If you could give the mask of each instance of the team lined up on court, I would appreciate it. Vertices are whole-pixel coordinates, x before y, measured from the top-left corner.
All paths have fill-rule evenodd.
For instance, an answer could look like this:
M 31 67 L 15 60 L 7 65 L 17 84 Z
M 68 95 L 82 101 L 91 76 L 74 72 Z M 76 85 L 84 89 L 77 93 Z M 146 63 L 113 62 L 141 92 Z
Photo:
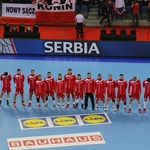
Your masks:
M 90 97 L 92 106 L 92 110 L 98 110 L 98 105 L 100 99 L 103 104 L 103 109 L 108 112 L 109 108 L 109 101 L 112 100 L 113 110 L 117 112 L 119 111 L 120 101 L 123 101 L 124 107 L 124 112 L 127 112 L 127 105 L 126 101 L 127 101 L 126 93 L 128 92 L 128 95 L 130 98 L 128 113 L 132 112 L 131 111 L 132 102 L 135 98 L 138 103 L 138 110 L 140 114 L 142 112 L 141 107 L 140 101 L 140 97 L 142 90 L 141 81 L 135 75 L 128 83 L 124 78 L 123 74 L 120 75 L 118 80 L 114 80 L 111 74 L 108 75 L 108 79 L 105 81 L 99 73 L 96 80 L 92 77 L 90 72 L 87 73 L 87 77 L 84 79 L 82 79 L 80 74 L 77 75 L 77 77 L 72 73 L 72 69 L 68 69 L 68 73 L 66 73 L 63 79 L 62 74 L 58 74 L 58 78 L 56 80 L 51 76 L 51 72 L 47 72 L 47 77 L 43 79 L 41 75 L 36 75 L 34 70 L 31 70 L 31 74 L 28 75 L 27 80 L 29 87 L 29 100 L 28 107 L 30 107 L 32 103 L 32 97 L 35 93 L 37 104 L 36 109 L 40 108 L 40 98 L 42 99 L 44 106 L 45 110 L 48 105 L 48 96 L 52 97 L 53 105 L 55 107 L 60 107 L 60 103 L 62 103 L 62 108 L 68 108 L 70 104 L 70 96 L 72 96 L 73 108 L 77 108 L 79 100 L 81 101 L 81 109 L 87 109 L 88 105 L 88 100 Z M 17 95 L 19 94 L 21 95 L 22 105 L 26 106 L 24 99 L 24 86 L 25 76 L 21 73 L 21 69 L 17 69 L 17 73 L 13 77 L 13 81 L 15 85 L 15 90 L 13 102 L 13 106 L 16 107 L 16 103 Z M 8 72 L 4 72 L 0 77 L 2 85 L 1 93 L 0 98 L 0 104 L 1 106 L 4 93 L 6 93 L 6 105 L 10 106 L 9 100 L 11 89 L 11 84 L 12 76 Z M 143 114 L 146 110 L 147 99 L 150 98 L 150 78 L 143 81 L 144 95 L 144 105 Z M 65 96 L 67 97 L 67 103 L 65 107 Z M 55 94 L 57 98 L 57 105 L 55 99 Z M 60 97 L 63 100 L 60 102 Z M 94 106 L 96 101 L 96 107 Z M 106 96 L 106 101 L 105 99 Z

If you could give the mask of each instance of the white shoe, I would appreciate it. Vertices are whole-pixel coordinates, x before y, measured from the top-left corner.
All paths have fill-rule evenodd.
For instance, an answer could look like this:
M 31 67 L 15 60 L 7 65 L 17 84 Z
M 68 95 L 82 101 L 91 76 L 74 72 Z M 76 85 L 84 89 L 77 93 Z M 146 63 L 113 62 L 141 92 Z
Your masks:
M 113 109 L 114 113 L 116 110 L 114 107 Z
M 104 110 L 106 111 L 110 110 L 109 109 L 105 107 Z
M 62 108 L 65 108 L 64 104 L 63 106 L 62 104 Z
M 39 109 L 40 106 L 38 105 L 37 104 L 36 109 Z
M 96 107 L 95 110 L 98 110 L 98 107 Z
M 61 106 L 59 104 L 55 107 L 59 108 Z

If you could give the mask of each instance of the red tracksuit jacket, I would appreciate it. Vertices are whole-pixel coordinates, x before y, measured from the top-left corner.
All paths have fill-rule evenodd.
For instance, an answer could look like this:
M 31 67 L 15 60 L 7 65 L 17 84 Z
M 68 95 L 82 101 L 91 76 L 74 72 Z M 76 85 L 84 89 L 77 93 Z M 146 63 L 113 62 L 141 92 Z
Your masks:
M 98 94 L 104 94 L 106 91 L 106 85 L 104 80 L 103 79 L 99 80 L 101 79 L 97 79 L 96 81 L 95 79 L 95 93 Z
M 117 92 L 119 94 L 126 94 L 127 85 L 127 81 L 123 79 L 123 80 L 118 79 L 116 82 Z
M 53 77 L 46 77 L 44 80 L 46 84 L 47 91 L 54 91 L 55 89 L 55 81 Z
M 137 94 L 141 94 L 141 83 L 139 79 L 138 78 L 135 82 L 132 78 L 129 82 L 128 90 L 128 94 L 132 94 L 130 95 Z
M 16 88 L 19 89 L 24 87 L 24 82 L 25 78 L 24 74 L 15 74 L 13 78 L 14 83 L 16 84 Z
M 46 84 L 44 80 L 37 80 L 36 83 L 36 94 L 45 94 L 46 92 Z
M 64 77 L 65 82 L 67 90 L 68 89 L 72 89 L 73 88 L 74 89 L 76 77 L 74 74 L 68 75 L 70 74 L 66 74 Z
M 9 73 L 6 77 L 3 73 L 0 77 L 0 79 L 2 82 L 2 87 L 5 88 L 12 86 L 11 85 L 11 81 L 12 77 Z
M 106 80 L 107 94 L 115 94 L 116 81 L 113 79 L 111 80 Z
M 93 78 L 86 78 L 84 81 L 84 89 L 85 93 L 94 93 L 95 91 L 95 82 Z
M 57 79 L 55 82 L 55 89 L 56 93 L 61 94 L 65 93 L 65 81 L 62 79 Z
M 150 82 L 149 82 L 146 80 L 143 81 L 143 86 L 145 90 L 144 89 L 144 93 L 147 95 L 150 95 Z
M 78 93 L 83 93 L 84 89 L 84 80 L 83 79 L 77 80 L 79 79 L 76 79 L 75 84 L 75 92 Z
M 38 79 L 38 77 L 35 73 L 34 75 L 30 74 L 29 74 L 27 78 L 27 81 L 31 89 L 35 89 L 36 82 Z

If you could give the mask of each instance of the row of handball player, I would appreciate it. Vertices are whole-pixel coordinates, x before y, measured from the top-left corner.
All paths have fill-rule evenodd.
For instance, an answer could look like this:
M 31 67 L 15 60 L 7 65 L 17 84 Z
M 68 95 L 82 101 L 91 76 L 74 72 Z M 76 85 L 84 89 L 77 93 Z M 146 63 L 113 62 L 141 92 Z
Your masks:
M 63 79 L 62 74 L 58 74 L 58 78 L 56 80 L 52 77 L 50 72 L 47 73 L 47 77 L 43 79 L 41 75 L 36 75 L 34 70 L 31 70 L 31 73 L 27 76 L 27 81 L 29 85 L 29 100 L 28 107 L 30 107 L 32 103 L 32 95 L 35 94 L 37 103 L 37 110 L 40 106 L 40 97 L 44 104 L 44 110 L 48 105 L 48 97 L 51 96 L 52 98 L 54 108 L 55 107 L 60 107 L 60 99 L 62 99 L 62 108 L 68 108 L 70 101 L 70 96 L 72 96 L 73 108 L 77 108 L 79 99 L 81 102 L 81 109 L 87 109 L 88 105 L 88 99 L 90 98 L 92 106 L 92 110 L 98 110 L 98 105 L 100 99 L 103 104 L 103 109 L 107 111 L 109 110 L 109 101 L 112 100 L 113 110 L 117 112 L 119 111 L 120 101 L 123 101 L 124 107 L 124 112 L 127 112 L 127 105 L 126 100 L 127 102 L 126 92 L 128 88 L 128 95 L 130 99 L 128 112 L 131 113 L 132 100 L 136 99 L 138 103 L 138 110 L 140 114 L 141 112 L 140 96 L 142 91 L 141 82 L 135 75 L 128 83 L 124 78 L 123 74 L 120 75 L 118 80 L 114 80 L 111 74 L 108 75 L 108 79 L 105 81 L 99 73 L 96 80 L 92 77 L 90 72 L 87 73 L 87 77 L 84 79 L 82 79 L 80 74 L 76 75 L 72 73 L 72 69 L 68 69 L 68 73 L 66 73 Z M 24 84 L 25 76 L 21 73 L 21 69 L 17 69 L 17 73 L 13 76 L 13 80 L 15 85 L 15 90 L 13 102 L 13 106 L 16 107 L 16 103 L 17 95 L 19 94 L 21 95 L 22 105 L 26 106 L 24 99 Z M 0 98 L 0 104 L 1 106 L 4 93 L 6 93 L 6 103 L 9 107 L 9 98 L 11 90 L 11 81 L 12 77 L 8 72 L 4 72 L 0 78 L 2 82 L 2 88 Z M 150 78 L 143 81 L 144 95 L 144 105 L 143 114 L 146 110 L 147 99 L 150 98 Z M 65 104 L 65 95 L 67 98 L 67 103 L 65 107 Z M 55 94 L 57 98 L 57 106 L 55 100 Z M 96 107 L 94 106 L 96 101 Z M 106 101 L 105 99 L 106 96 Z

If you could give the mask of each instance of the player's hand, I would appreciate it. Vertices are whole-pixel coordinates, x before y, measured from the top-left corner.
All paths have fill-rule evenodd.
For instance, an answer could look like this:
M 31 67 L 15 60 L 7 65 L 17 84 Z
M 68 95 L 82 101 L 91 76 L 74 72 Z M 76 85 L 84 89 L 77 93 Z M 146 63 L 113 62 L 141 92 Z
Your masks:
M 131 98 L 131 94 L 128 94 L 129 98 Z

